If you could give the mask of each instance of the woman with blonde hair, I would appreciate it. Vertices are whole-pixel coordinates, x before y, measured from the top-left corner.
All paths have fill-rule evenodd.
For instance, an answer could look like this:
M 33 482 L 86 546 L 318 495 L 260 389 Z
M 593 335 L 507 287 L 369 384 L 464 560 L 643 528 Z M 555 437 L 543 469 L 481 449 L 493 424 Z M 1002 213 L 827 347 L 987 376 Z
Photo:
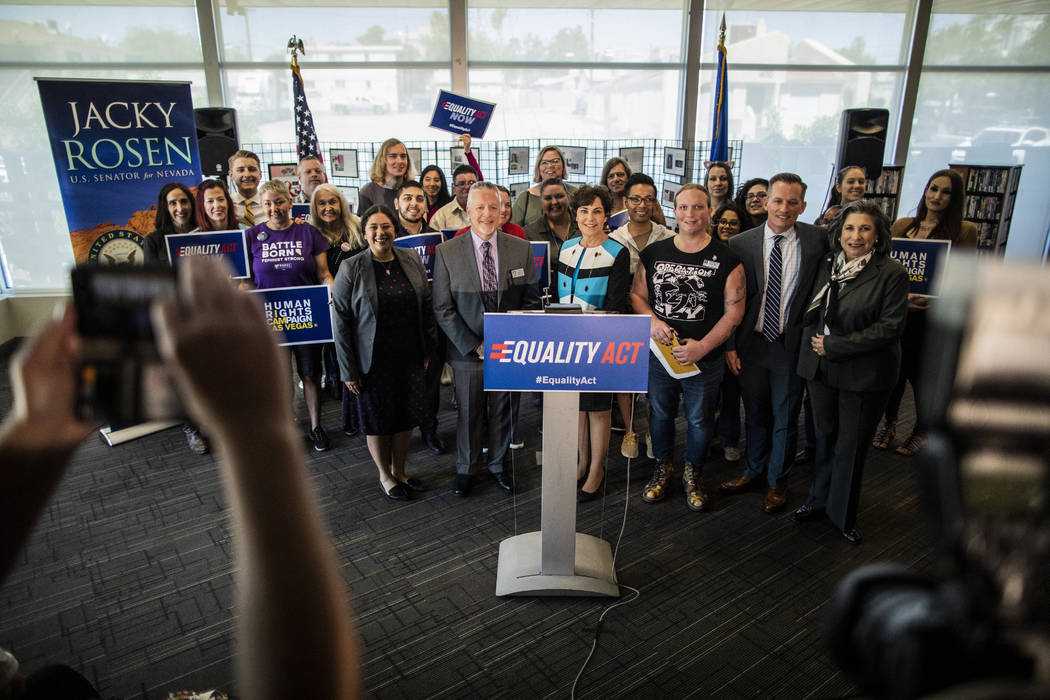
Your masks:
M 373 162 L 370 172 L 370 182 L 361 188 L 359 195 L 359 211 L 366 211 L 376 204 L 381 204 L 393 210 L 396 190 L 404 181 L 414 179 L 413 167 L 404 144 L 396 138 L 389 138 L 381 144 Z
M 564 155 L 557 146 L 549 145 L 540 150 L 535 164 L 533 178 L 534 185 L 528 190 L 518 195 L 514 202 L 512 210 L 512 221 L 523 227 L 544 217 L 544 212 L 540 195 L 541 183 L 551 179 L 566 180 L 568 173 Z M 575 193 L 577 188 L 564 183 L 566 195 L 570 197 Z

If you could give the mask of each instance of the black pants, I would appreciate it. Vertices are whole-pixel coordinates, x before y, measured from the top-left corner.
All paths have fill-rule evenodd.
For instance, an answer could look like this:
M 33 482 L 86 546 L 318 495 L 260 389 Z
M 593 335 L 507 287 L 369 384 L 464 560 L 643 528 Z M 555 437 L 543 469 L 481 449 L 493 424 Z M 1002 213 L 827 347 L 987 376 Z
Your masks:
M 926 331 L 926 310 L 913 310 L 908 312 L 904 331 L 901 341 L 902 359 L 899 380 L 890 393 L 885 413 L 887 422 L 896 421 L 899 415 L 899 409 L 908 381 L 912 385 L 916 414 L 915 431 L 924 431 L 925 427 L 921 420 L 919 406 L 921 383 L 921 369 Z
M 813 409 L 816 434 L 814 481 L 806 504 L 812 508 L 826 508 L 828 517 L 841 530 L 851 530 L 856 524 L 864 462 L 880 418 L 885 407 L 890 391 L 860 392 L 840 390 L 816 380 L 807 383 Z

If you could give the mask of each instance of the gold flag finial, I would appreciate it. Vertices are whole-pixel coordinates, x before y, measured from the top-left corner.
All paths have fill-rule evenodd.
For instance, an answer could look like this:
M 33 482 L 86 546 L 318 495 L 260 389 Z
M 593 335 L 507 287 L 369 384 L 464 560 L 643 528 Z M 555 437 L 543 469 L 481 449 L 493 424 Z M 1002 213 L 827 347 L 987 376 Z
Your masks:
M 291 53 L 291 63 L 293 67 L 298 67 L 298 53 L 305 53 L 303 42 L 296 35 L 292 35 L 287 44 L 287 48 Z

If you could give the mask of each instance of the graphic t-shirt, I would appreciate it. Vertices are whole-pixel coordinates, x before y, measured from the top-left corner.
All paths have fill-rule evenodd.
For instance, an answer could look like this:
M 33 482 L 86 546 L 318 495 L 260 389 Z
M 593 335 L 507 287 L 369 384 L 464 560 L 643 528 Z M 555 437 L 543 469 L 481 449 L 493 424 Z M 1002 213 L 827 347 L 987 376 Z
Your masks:
M 315 256 L 327 251 L 329 243 L 313 225 L 293 223 L 288 229 L 273 231 L 264 223 L 246 230 L 245 235 L 253 277 L 259 289 L 312 285 L 319 284 Z
M 645 268 L 649 302 L 654 314 L 673 328 L 681 339 L 702 339 L 724 315 L 724 290 L 727 277 L 741 262 L 725 243 L 713 239 L 698 253 L 684 253 L 675 246 L 675 237 L 651 243 L 640 254 L 640 259 Z M 724 351 L 724 346 L 718 346 L 700 361 L 715 359 Z

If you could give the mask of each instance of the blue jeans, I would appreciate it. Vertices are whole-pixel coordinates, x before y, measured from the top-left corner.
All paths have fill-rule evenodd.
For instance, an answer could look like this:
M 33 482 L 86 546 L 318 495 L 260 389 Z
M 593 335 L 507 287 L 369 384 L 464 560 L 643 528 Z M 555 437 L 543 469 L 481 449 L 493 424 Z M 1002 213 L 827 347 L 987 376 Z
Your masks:
M 698 471 L 702 469 L 707 448 L 708 437 L 713 428 L 714 414 L 725 362 L 721 355 L 715 360 L 698 363 L 701 374 L 683 379 L 675 379 L 670 376 L 655 356 L 650 352 L 648 396 L 650 408 L 650 431 L 655 459 L 659 462 L 671 461 L 673 457 L 675 427 L 680 395 L 684 398 L 686 429 L 685 461 L 691 463 Z

